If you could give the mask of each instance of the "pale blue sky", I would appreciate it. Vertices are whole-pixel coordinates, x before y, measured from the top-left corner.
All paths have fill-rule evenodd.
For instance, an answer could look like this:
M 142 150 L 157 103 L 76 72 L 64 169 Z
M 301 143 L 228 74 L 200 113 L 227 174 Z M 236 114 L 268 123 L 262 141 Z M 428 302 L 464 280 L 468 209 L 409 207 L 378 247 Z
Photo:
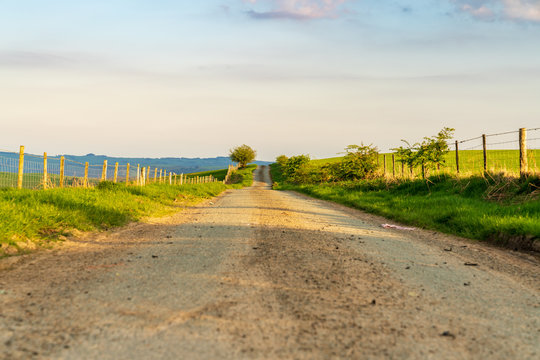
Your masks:
M 333 156 L 351 143 L 373 143 L 383 150 L 399 145 L 402 138 L 414 141 L 435 133 L 444 126 L 455 127 L 458 138 L 540 125 L 540 0 L 256 0 L 155 1 L 145 0 L 0 0 L 0 150 L 15 150 L 23 143 L 29 152 L 85 154 L 89 152 L 122 156 L 224 156 L 230 147 L 247 142 L 258 150 L 260 159 L 271 160 L 280 154 L 310 153 L 314 157 Z

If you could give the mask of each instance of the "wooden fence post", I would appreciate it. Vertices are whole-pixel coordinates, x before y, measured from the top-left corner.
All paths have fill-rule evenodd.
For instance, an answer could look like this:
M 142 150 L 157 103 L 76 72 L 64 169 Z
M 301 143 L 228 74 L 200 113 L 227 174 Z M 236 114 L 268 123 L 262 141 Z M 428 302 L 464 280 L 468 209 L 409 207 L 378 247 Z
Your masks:
M 162 177 L 163 169 L 160 169 L 159 174 L 159 182 L 161 185 L 162 181 Z
M 383 174 L 386 175 L 387 167 L 386 154 L 383 154 Z
M 483 154 L 483 165 L 484 173 L 488 172 L 487 171 L 487 149 L 486 136 L 484 133 L 482 136 Z
M 136 181 L 136 185 L 139 186 L 140 184 L 140 164 L 137 164 Z
M 18 176 L 17 183 L 17 187 L 18 189 L 22 189 L 23 188 L 23 184 L 24 164 L 24 146 L 20 146 L 19 159 Z
M 48 153 L 44 152 L 43 159 L 43 189 L 47 189 L 48 178 L 47 165 L 47 154 Z
M 395 154 L 392 154 L 392 175 L 395 179 L 396 174 L 395 167 Z
M 115 164 L 115 167 L 113 181 L 115 183 L 117 183 L 118 174 L 118 170 L 119 164 L 117 161 Z
M 522 176 L 526 176 L 528 172 L 528 159 L 527 154 L 526 137 L 527 133 L 526 128 L 520 128 L 519 130 L 519 134 L 520 156 L 520 175 Z
M 183 185 L 184 181 L 184 175 L 185 174 L 181 173 L 180 178 L 180 185 Z
M 172 185 L 172 172 L 169 172 L 169 185 Z
M 60 172 L 59 187 L 62 188 L 64 187 L 64 182 L 65 164 L 65 160 L 64 156 L 61 156 L 60 161 Z
M 83 187 L 85 187 L 85 188 L 89 186 L 88 174 L 89 168 L 89 163 L 87 162 L 85 162 L 85 169 L 84 174 Z
M 104 160 L 103 166 L 102 173 L 101 181 L 106 181 L 107 179 L 107 160 Z
M 127 163 L 126 168 L 126 186 L 130 185 L 129 184 L 129 180 L 130 176 L 129 171 L 130 173 L 130 165 L 131 164 Z
M 151 168 L 149 165 L 147 168 L 146 181 L 146 183 L 150 183 L 150 174 Z
M 458 176 L 460 172 L 459 159 L 459 143 L 456 139 L 455 143 L 456 155 L 456 169 Z
M 141 185 L 141 186 L 145 186 L 146 184 L 146 167 L 142 167 Z
M 157 181 L 157 176 L 158 168 L 155 168 L 154 173 L 154 183 L 158 182 Z

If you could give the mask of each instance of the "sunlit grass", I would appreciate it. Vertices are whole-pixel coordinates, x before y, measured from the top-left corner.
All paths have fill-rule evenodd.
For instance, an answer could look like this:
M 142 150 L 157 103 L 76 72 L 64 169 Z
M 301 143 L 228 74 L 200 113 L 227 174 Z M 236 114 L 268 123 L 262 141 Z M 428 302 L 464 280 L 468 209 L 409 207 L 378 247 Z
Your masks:
M 505 245 L 517 239 L 529 239 L 540 238 L 540 207 L 539 194 L 540 180 L 537 176 L 522 180 L 495 175 L 491 177 L 474 176 L 463 178 L 448 176 L 435 176 L 426 180 L 396 180 L 380 179 L 341 183 L 294 185 L 281 183 L 276 187 L 283 190 L 296 190 L 318 198 L 332 201 L 356 208 L 407 224 L 480 240 L 484 240 Z M 273 165 L 275 173 L 277 167 Z
M 181 208 L 215 196 L 230 188 L 238 188 L 251 185 L 253 178 L 252 172 L 254 167 L 239 171 L 235 176 L 236 183 L 227 186 L 221 182 L 192 185 L 181 185 L 149 184 L 143 187 L 104 182 L 93 188 L 74 188 L 39 190 L 5 188 L 0 190 L 0 244 L 16 247 L 25 242 L 43 243 L 61 238 L 74 230 L 85 231 L 102 230 L 140 220 L 146 217 L 161 216 L 173 213 Z

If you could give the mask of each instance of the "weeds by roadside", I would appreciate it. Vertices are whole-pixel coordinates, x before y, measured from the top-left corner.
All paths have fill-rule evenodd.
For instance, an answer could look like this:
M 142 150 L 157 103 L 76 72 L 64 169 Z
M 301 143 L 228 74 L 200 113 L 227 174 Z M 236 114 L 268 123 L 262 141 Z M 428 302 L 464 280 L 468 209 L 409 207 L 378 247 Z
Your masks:
M 425 180 L 403 180 L 382 178 L 347 182 L 297 185 L 280 182 L 274 187 L 283 190 L 295 190 L 318 198 L 333 201 L 392 219 L 404 223 L 457 235 L 521 249 L 531 249 L 538 245 L 540 237 L 540 179 L 537 175 L 522 179 L 509 177 L 502 174 L 490 174 L 486 177 L 478 176 L 459 178 L 447 175 L 431 177 Z M 276 164 L 272 165 L 274 178 L 279 178 L 279 168 Z

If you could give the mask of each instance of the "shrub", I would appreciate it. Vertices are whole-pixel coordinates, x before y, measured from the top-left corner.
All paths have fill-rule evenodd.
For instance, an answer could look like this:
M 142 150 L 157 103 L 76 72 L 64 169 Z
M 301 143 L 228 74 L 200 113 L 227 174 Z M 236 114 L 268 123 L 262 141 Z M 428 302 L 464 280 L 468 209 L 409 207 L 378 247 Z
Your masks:
M 276 158 L 276 162 L 279 166 L 283 167 L 286 163 L 288 159 L 288 157 L 284 155 L 281 155 Z
M 365 145 L 350 145 L 345 148 L 346 154 L 341 161 L 332 164 L 328 164 L 324 167 L 328 170 L 328 174 L 334 181 L 343 181 L 363 179 L 372 177 L 377 168 L 377 157 L 378 153 L 377 148 L 371 145 Z
M 297 155 L 299 156 L 294 156 L 292 157 L 287 160 L 282 168 L 284 176 L 288 179 L 292 180 L 295 176 L 297 171 L 301 166 L 309 163 L 310 159 L 309 155 Z

